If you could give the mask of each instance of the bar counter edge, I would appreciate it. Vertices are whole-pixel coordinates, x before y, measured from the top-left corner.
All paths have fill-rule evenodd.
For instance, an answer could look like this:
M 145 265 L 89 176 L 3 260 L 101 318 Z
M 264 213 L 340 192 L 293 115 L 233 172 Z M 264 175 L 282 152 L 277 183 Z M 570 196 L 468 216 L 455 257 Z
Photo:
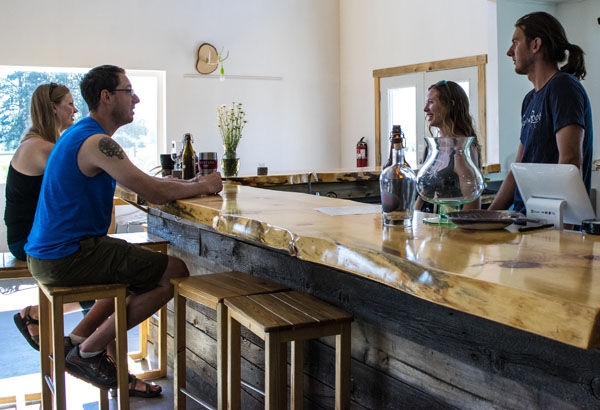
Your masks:
M 309 293 L 356 316 L 352 328 L 352 409 L 508 408 L 539 409 L 550 408 L 600 408 L 600 352 L 596 349 L 585 350 L 418 298 L 389 286 L 331 267 L 299 259 L 290 255 L 289 251 L 273 248 L 244 238 L 217 233 L 208 221 L 195 222 L 151 208 L 148 217 L 148 231 L 171 241 L 170 253 L 185 260 L 194 275 L 233 269 L 282 283 L 293 289 Z M 188 307 L 188 387 L 203 397 L 216 403 L 216 333 L 214 312 L 193 303 Z M 305 354 L 305 408 L 325 409 L 333 407 L 333 366 L 335 341 L 327 339 L 307 342 Z M 242 379 L 259 387 L 264 386 L 264 358 L 262 342 L 247 331 L 242 333 Z M 242 397 L 244 409 L 262 408 L 261 396 L 244 387 Z M 172 364 L 172 301 L 169 305 L 169 360 Z

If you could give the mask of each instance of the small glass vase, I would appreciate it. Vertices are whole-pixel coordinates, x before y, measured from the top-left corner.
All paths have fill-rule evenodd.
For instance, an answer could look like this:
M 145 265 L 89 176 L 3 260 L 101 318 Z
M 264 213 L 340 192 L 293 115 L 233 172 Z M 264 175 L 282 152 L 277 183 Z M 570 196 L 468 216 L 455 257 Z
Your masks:
M 224 177 L 234 177 L 238 175 L 240 164 L 240 159 L 236 157 L 236 151 L 226 151 L 223 156 L 221 161 L 221 165 Z
M 444 225 L 452 225 L 451 221 L 446 218 L 446 213 L 459 208 L 463 204 L 472 202 L 478 199 L 484 190 L 484 180 L 479 168 L 475 165 L 471 156 L 471 145 L 475 139 L 474 137 L 438 137 L 436 138 L 425 138 L 428 145 L 428 157 L 417 175 L 417 191 L 423 200 L 436 204 L 438 208 L 438 217 L 424 219 L 425 223 Z

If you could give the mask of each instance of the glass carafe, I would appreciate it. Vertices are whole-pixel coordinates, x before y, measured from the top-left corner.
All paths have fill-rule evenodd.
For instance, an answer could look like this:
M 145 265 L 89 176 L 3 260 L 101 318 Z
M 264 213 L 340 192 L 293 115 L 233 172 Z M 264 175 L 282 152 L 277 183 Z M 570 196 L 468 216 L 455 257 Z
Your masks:
M 484 180 L 479 168 L 475 165 L 471 156 L 471 146 L 476 137 L 430 137 L 425 139 L 428 145 L 428 155 L 417 176 L 417 191 L 423 200 L 437 204 L 438 212 L 438 218 L 426 218 L 424 222 L 435 224 L 452 224 L 444 215 L 450 209 L 455 209 L 463 204 L 472 202 L 478 199 L 484 190 Z

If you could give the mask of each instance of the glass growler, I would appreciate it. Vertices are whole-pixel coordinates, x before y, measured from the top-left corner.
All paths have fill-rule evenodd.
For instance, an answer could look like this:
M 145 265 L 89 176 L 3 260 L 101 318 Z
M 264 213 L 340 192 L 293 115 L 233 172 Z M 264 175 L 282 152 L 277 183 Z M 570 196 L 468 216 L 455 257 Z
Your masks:
M 403 132 L 400 125 L 393 125 L 392 130 L 389 137 L 390 145 L 389 154 L 387 162 L 383 165 L 382 170 L 392 165 L 393 159 L 393 142 L 394 138 L 402 138 L 404 149 L 406 144 L 406 140 Z M 403 164 L 412 169 L 404 157 Z
M 416 199 L 416 177 L 414 172 L 406 163 L 404 157 L 405 140 L 399 126 L 394 126 L 391 139 L 392 146 L 391 165 L 385 168 L 380 175 L 380 188 L 382 208 L 382 216 L 384 225 L 410 225 L 412 221 L 414 204 Z

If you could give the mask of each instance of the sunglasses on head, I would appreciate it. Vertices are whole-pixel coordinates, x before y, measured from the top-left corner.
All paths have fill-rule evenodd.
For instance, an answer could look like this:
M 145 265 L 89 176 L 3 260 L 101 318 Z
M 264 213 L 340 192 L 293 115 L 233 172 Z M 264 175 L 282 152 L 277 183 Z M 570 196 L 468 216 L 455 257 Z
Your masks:
M 52 101 L 52 94 L 55 89 L 59 86 L 59 84 L 52 82 L 49 85 L 49 97 Z

